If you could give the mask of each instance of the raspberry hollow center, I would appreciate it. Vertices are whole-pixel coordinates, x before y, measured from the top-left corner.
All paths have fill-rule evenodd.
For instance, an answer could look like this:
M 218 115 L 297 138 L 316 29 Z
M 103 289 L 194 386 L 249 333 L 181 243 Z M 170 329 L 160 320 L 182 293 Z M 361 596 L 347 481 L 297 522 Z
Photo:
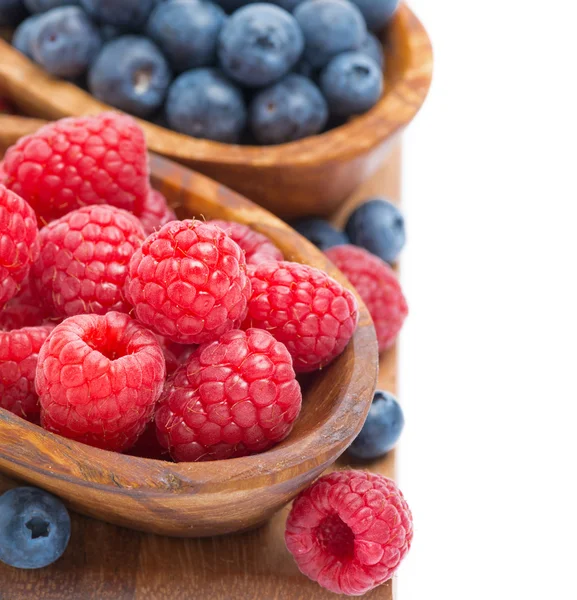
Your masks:
M 340 560 L 345 560 L 353 558 L 354 554 L 354 541 L 355 537 L 351 529 L 336 513 L 327 517 L 317 526 L 316 533 L 317 541 L 324 550 Z
M 101 328 L 96 328 L 88 332 L 87 331 L 83 337 L 84 342 L 91 348 L 99 352 L 104 356 L 111 361 L 116 360 L 124 356 L 131 354 L 127 345 L 124 341 L 113 335 L 108 334 L 105 330 L 101 330 Z

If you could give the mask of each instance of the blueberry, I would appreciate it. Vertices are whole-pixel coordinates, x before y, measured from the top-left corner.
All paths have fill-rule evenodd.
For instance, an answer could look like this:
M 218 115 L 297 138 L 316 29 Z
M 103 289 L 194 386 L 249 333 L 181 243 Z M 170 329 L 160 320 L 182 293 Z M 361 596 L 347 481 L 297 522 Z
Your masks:
M 236 143 L 246 123 L 247 116 L 244 99 L 240 90 L 215 68 L 202 68 L 183 73 L 174 81 L 169 90 L 165 109 L 169 126 L 178 131 L 199 138 L 204 138 L 227 143 Z
M 258 2 L 258 0 L 215 0 L 218 5 L 221 6 L 226 13 L 230 14 L 242 7 L 251 4 Z
M 112 25 L 107 25 L 105 24 L 100 26 L 100 32 L 101 38 L 103 42 L 107 42 L 120 37 L 123 33 L 123 31 L 117 27 Z
M 148 116 L 154 113 L 163 103 L 171 81 L 171 72 L 166 60 L 155 44 L 145 37 L 133 35 L 125 35 L 109 42 L 105 45 L 90 69 L 88 78 L 89 90 L 98 99 L 120 109 L 140 117 Z
M 246 86 L 259 87 L 270 85 L 288 73 L 300 58 L 304 45 L 302 33 L 297 23 L 290 13 L 272 4 L 257 3 L 241 8 L 230 17 L 220 33 L 218 52 L 222 68 L 229 77 Z
M 198 0 L 170 0 L 159 5 L 150 16 L 146 29 L 146 34 L 155 41 L 168 59 L 173 69 L 179 72 L 198 67 L 215 65 L 216 61 L 216 53 L 218 37 L 226 18 L 224 11 L 218 6 L 210 2 Z
M 405 243 L 406 236 L 403 216 L 397 207 L 389 201 L 381 199 L 372 199 L 358 207 L 350 216 L 346 225 L 345 229 L 352 243 L 365 249 L 387 262 L 392 263 L 396 260 Z
M 302 0 L 270 0 L 271 3 L 276 5 L 280 7 L 289 12 L 293 12 L 296 7 L 304 1 Z
M 18 50 L 30 58 L 32 59 L 30 42 L 35 34 L 35 28 L 40 18 L 40 15 L 33 15 L 24 20 L 15 30 L 12 40 L 12 45 Z
M 351 0 L 359 9 L 363 15 L 369 29 L 376 32 L 380 31 L 391 19 L 398 7 L 400 0 Z
M 79 0 L 24 0 L 24 3 L 27 9 L 32 13 L 42 13 L 57 7 L 75 5 L 79 5 Z
M 69 542 L 71 527 L 69 514 L 60 500 L 47 492 L 33 487 L 21 487 L 11 489 L 0 496 L 0 561 L 17 568 L 28 569 L 42 568 L 56 561 L 64 552 Z
M 257 94 L 251 104 L 249 117 L 251 129 L 257 141 L 261 144 L 278 144 L 293 141 L 319 133 L 327 122 L 328 116 L 328 111 L 326 103 L 318 88 L 311 81 L 304 77 L 296 74 L 289 74 L 282 80 Z
M 346 0 L 306 0 L 295 9 L 294 15 L 303 32 L 305 40 L 305 49 L 304 56 L 312 65 L 319 68 L 324 66 L 334 57 L 343 52 L 360 48 L 366 36 L 366 26 L 361 13 L 356 7 Z
M 96 21 L 102 24 L 108 24 L 116 26 L 128 31 L 140 31 L 145 24 L 151 12 L 156 4 L 155 0 L 80 0 L 81 4 L 89 15 Z
M 101 39 L 97 29 L 81 8 L 73 6 L 66 6 L 53 9 L 39 15 L 30 38 L 30 52 L 34 60 L 51 74 L 62 77 L 75 77 L 84 73 L 101 48 Z
M 358 51 L 372 58 L 378 64 L 381 71 L 384 69 L 385 63 L 383 48 L 378 38 L 368 31 L 367 36 Z
M 351 243 L 345 233 L 336 229 L 328 222 L 322 219 L 312 218 L 310 219 L 301 219 L 292 223 L 292 227 L 298 232 L 321 250 L 324 251 L 334 246 L 342 245 Z
M 293 69 L 293 72 L 313 80 L 315 80 L 318 75 L 318 70 L 310 64 L 308 60 L 304 58 L 298 61 L 298 62 Z
M 24 5 L 22 0 L 0 0 L 0 26 L 4 27 L 12 27 L 17 25 L 27 17 L 28 13 Z
M 355 458 L 365 460 L 372 460 L 383 456 L 395 446 L 402 432 L 404 425 L 404 418 L 402 410 L 394 396 L 388 392 L 376 390 L 373 400 L 366 420 L 361 431 L 348 449 L 348 453 Z
M 383 75 L 377 63 L 369 57 L 359 52 L 346 52 L 333 59 L 325 68 L 321 74 L 320 81 L 320 86 L 329 106 L 332 115 L 346 117 L 364 113 L 374 106 L 381 96 L 383 88 Z

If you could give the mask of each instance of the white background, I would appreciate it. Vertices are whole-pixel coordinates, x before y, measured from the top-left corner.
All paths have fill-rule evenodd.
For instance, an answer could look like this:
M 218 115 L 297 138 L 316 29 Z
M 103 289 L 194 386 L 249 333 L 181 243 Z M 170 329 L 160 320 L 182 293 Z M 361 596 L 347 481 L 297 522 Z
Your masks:
M 400 398 L 406 413 L 406 429 L 399 449 L 398 481 L 415 514 L 415 543 L 398 573 L 399 600 L 577 599 L 577 189 L 577 7 L 573 1 L 411 0 L 410 4 L 430 32 L 435 53 L 434 82 L 427 103 L 405 136 L 403 194 L 409 241 L 402 260 L 402 279 L 411 310 L 401 340 Z

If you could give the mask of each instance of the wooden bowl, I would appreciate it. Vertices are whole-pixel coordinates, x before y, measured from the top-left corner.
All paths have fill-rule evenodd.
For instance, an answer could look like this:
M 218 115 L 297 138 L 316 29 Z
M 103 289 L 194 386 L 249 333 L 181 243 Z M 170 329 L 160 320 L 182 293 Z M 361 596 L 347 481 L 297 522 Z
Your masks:
M 368 113 L 326 133 L 295 142 L 275 146 L 261 147 L 230 145 L 192 138 L 141 120 L 151 150 L 191 167 L 245 195 L 283 218 L 292 218 L 311 214 L 329 215 L 348 197 L 357 186 L 380 166 L 391 146 L 391 142 L 413 118 L 425 100 L 432 76 L 432 49 L 425 29 L 407 6 L 402 5 L 386 33 L 386 58 L 387 62 L 385 92 L 378 104 Z M 50 119 L 98 113 L 109 108 L 75 85 L 51 77 L 7 43 L 0 40 L 0 93 L 10 98 L 26 115 Z
M 358 329 L 342 355 L 326 368 L 314 375 L 303 389 L 303 409 L 290 436 L 279 445 L 264 453 L 244 458 L 198 463 L 172 463 L 128 456 L 101 450 L 54 435 L 0 408 L 0 471 L 53 492 L 77 511 L 112 523 L 149 532 L 181 537 L 207 536 L 245 530 L 264 522 L 332 464 L 358 434 L 370 406 L 377 376 L 378 358 L 374 329 L 366 308 L 360 301 L 360 319 Z M 241 222 L 268 236 L 282 251 L 286 259 L 306 263 L 320 268 L 350 287 L 343 275 L 315 248 L 276 217 L 218 183 L 156 155 L 151 155 L 152 184 L 166 195 L 181 217 L 219 218 Z M 0 121 L 2 143 L 6 144 L 7 123 L 12 122 L 13 132 L 23 120 L 4 116 Z

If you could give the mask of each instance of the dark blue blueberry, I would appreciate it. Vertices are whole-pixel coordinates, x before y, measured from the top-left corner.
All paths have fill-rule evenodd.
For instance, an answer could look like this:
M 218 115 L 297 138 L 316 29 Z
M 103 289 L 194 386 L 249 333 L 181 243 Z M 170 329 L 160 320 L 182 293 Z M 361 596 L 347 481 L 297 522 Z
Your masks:
M 18 50 L 30 58 L 32 59 L 30 43 L 35 34 L 35 28 L 41 15 L 33 15 L 24 20 L 15 30 L 12 40 L 12 45 Z
M 288 73 L 300 58 L 304 45 L 302 33 L 297 23 L 290 13 L 274 5 L 262 3 L 257 3 L 241 8 L 230 17 L 221 31 L 218 53 L 222 68 L 226 74 L 241 84 L 250 87 L 261 87 L 270 85 Z
M 404 245 L 406 238 L 404 220 L 403 216 L 397 207 L 389 201 L 381 199 L 373 199 L 359 206 L 350 216 L 346 225 L 345 229 L 352 243 L 365 249 L 387 262 L 392 263 L 396 260 Z
M 383 456 L 395 446 L 401 435 L 404 425 L 404 418 L 402 410 L 394 396 L 388 392 L 376 390 L 375 394 L 366 420 L 361 431 L 348 449 L 348 453 L 355 458 L 363 460 L 372 460 Z
M 74 5 L 79 6 L 79 0 L 24 0 L 24 3 L 27 9 L 32 13 L 42 13 L 57 7 Z
M 84 73 L 99 51 L 101 46 L 101 40 L 98 30 L 81 8 L 72 5 L 53 9 L 39 15 L 30 39 L 30 51 L 33 59 L 51 74 L 62 77 L 75 77 Z
M 293 72 L 313 80 L 315 80 L 318 74 L 318 70 L 309 63 L 306 59 L 302 58 L 295 66 L 293 69 Z
M 351 243 L 345 233 L 336 229 L 326 220 L 314 218 L 309 219 L 301 219 L 292 223 L 292 227 L 298 232 L 321 250 L 324 251 L 334 246 L 342 245 Z
M 325 67 L 320 77 L 320 87 L 327 101 L 331 114 L 345 117 L 365 113 L 377 103 L 381 96 L 383 88 L 383 74 L 378 65 L 373 59 L 359 52 L 346 52 L 336 57 Z
M 358 51 L 372 58 L 379 66 L 382 71 L 385 65 L 385 59 L 384 55 L 383 48 L 378 38 L 372 33 L 368 32 L 367 36 Z
M 394 14 L 399 4 L 400 0 L 351 0 L 359 9 L 363 15 L 369 29 L 376 32 L 381 31 L 390 20 Z
M 174 70 L 180 72 L 198 67 L 215 65 L 216 61 L 216 53 L 218 37 L 227 17 L 222 9 L 211 2 L 196 0 L 170 0 L 159 5 L 150 16 L 146 29 L 146 34 L 155 41 L 166 56 Z
M 324 66 L 334 57 L 340 53 L 360 48 L 366 36 L 366 25 L 360 12 L 356 7 L 346 0 L 306 0 L 295 9 L 294 15 L 303 32 L 305 40 L 305 48 L 304 57 L 315 67 L 319 68 Z
M 53 563 L 63 554 L 69 542 L 71 527 L 70 517 L 65 507 L 58 498 L 39 489 L 30 487 L 20 487 L 11 489 L 0 496 L 0 561 L 17 568 L 28 569 L 42 568 Z
M 17 25 L 27 17 L 28 13 L 24 5 L 22 0 L 0 0 L 0 26 L 5 27 L 12 27 Z
M 296 140 L 317 134 L 322 130 L 328 120 L 328 111 L 326 103 L 318 88 L 308 79 L 298 74 L 289 74 L 282 80 L 257 94 L 251 104 L 249 117 L 251 129 L 256 140 L 261 144 L 279 144 Z
M 116 26 L 104 24 L 100 26 L 100 34 L 103 42 L 107 42 L 117 38 L 121 36 L 124 32 Z
M 89 15 L 96 21 L 102 24 L 108 24 L 116 26 L 128 31 L 140 31 L 145 24 L 152 10 L 157 3 L 155 0 L 80 0 L 81 4 Z
M 202 68 L 183 73 L 174 81 L 169 90 L 165 108 L 168 122 L 171 128 L 194 137 L 235 144 L 246 124 L 247 114 L 242 92 L 219 71 L 212 68 Z
M 109 42 L 105 45 L 90 69 L 88 81 L 91 93 L 100 100 L 120 109 L 140 117 L 148 116 L 154 113 L 163 103 L 171 81 L 171 73 L 167 62 L 160 50 L 148 38 L 134 35 L 125 35 Z

